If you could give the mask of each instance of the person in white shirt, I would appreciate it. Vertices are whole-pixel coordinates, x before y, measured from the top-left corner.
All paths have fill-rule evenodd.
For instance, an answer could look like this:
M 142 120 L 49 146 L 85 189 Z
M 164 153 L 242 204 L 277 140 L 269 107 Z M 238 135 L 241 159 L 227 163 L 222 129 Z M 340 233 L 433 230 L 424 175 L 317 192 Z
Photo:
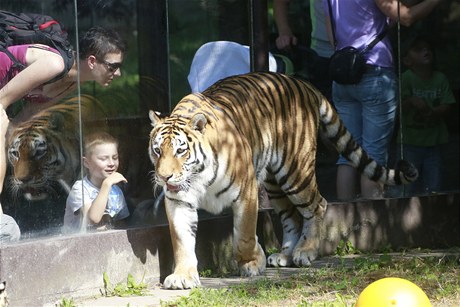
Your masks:
M 83 162 L 89 174 L 82 179 L 75 182 L 67 198 L 63 229 L 63 233 L 69 233 L 83 231 L 90 229 L 102 230 L 122 226 L 124 220 L 130 215 L 122 190 L 117 185 L 118 183 L 127 182 L 126 178 L 121 174 L 117 170 L 119 166 L 118 142 L 114 137 L 107 133 L 103 132 L 99 132 L 89 135 L 85 140 Z

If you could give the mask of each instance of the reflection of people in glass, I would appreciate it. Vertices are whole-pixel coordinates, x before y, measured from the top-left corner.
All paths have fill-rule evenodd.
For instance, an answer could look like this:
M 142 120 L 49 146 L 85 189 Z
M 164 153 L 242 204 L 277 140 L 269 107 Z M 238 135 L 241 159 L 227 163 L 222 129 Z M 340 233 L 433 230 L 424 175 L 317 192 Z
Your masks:
M 17 224 L 14 219 L 10 216 L 3 213 L 2 205 L 0 203 L 0 244 L 19 240 L 20 236 L 20 230 Z M 5 137 L 9 123 L 9 120 L 5 111 L 2 108 L 0 111 L 0 143 L 5 143 Z M 6 170 L 6 154 L 4 150 L 0 150 L 0 195 L 3 188 L 3 182 Z
M 128 208 L 122 191 L 116 184 L 127 181 L 123 175 L 117 172 L 119 164 L 118 145 L 118 141 L 109 134 L 102 132 L 89 135 L 85 140 L 83 162 L 89 174 L 81 180 L 76 181 L 67 199 L 64 220 L 63 232 L 73 232 L 84 229 L 88 226 L 98 229 L 106 229 L 112 226 L 120 226 L 121 222 L 129 216 Z
M 4 53 L 0 52 L 0 105 L 5 109 L 22 98 L 26 102 L 20 113 L 11 122 L 15 125 L 26 120 L 41 110 L 45 109 L 58 102 L 74 91 L 77 85 L 77 77 L 81 82 L 95 81 L 102 86 L 108 86 L 114 78 L 121 76 L 121 67 L 126 47 L 124 42 L 116 32 L 99 27 L 93 27 L 86 32 L 79 42 L 79 66 L 76 61 L 70 71 L 60 79 L 50 84 L 45 84 L 50 80 L 59 75 L 64 69 L 64 61 L 58 51 L 50 47 L 37 44 L 10 46 L 9 50 L 26 68 L 20 71 L 15 68 L 10 58 Z M 1 141 L 0 146 L 5 148 L 5 142 Z M 4 179 L 2 175 L 1 182 Z
M 365 54 L 366 60 L 366 70 L 360 82 L 352 85 L 345 85 L 334 82 L 332 90 L 333 100 L 339 115 L 347 128 L 358 142 L 372 158 L 382 165 L 386 165 L 389 145 L 393 130 L 397 104 L 397 81 L 394 69 L 394 61 L 389 37 L 387 35 Z M 416 21 L 426 16 L 439 4 L 441 0 L 425 0 L 409 7 L 395 0 L 369 0 L 353 1 L 323 0 L 324 7 L 327 13 L 327 26 L 329 30 L 330 42 L 334 41 L 330 22 L 332 17 L 335 32 L 336 48 L 340 49 L 350 46 L 360 49 L 369 43 L 388 26 L 389 21 L 393 22 L 399 19 L 402 25 L 409 26 Z M 337 197 L 341 200 L 349 200 L 355 198 L 359 189 L 363 198 L 380 198 L 383 194 L 383 186 L 358 173 L 356 169 L 350 166 L 344 158 L 340 157 L 338 161 L 337 180 Z M 328 1 L 331 6 L 332 16 L 328 12 Z
M 59 75 L 64 69 L 64 61 L 58 51 L 50 47 L 36 44 L 30 45 L 20 45 L 8 47 L 9 51 L 27 68 L 20 71 L 15 68 L 10 58 L 5 54 L 0 52 L 0 102 L 4 109 L 22 98 L 28 102 L 19 116 L 24 119 L 57 102 L 75 90 L 78 74 L 76 61 L 68 73 L 60 79 L 50 84 L 45 84 L 50 80 Z M 108 86 L 114 78 L 121 76 L 121 66 L 126 48 L 124 42 L 116 32 L 99 27 L 93 27 L 86 32 L 79 42 L 79 76 L 80 82 L 95 81 L 102 86 Z
M 322 0 L 309 0 L 309 5 L 311 24 L 311 39 L 310 48 L 315 52 L 315 57 L 310 60 L 314 63 L 309 63 L 311 83 L 315 85 L 331 102 L 332 100 L 332 81 L 328 75 L 329 59 L 335 51 L 329 41 L 326 26 L 326 18 Z M 279 50 L 289 50 L 298 44 L 298 40 L 291 28 L 288 14 L 289 10 L 290 0 L 273 0 L 274 17 L 278 28 L 278 36 L 276 40 L 276 45 Z
M 409 194 L 440 191 L 441 186 L 441 175 L 442 167 L 441 144 L 447 143 L 449 138 L 447 126 L 444 118 L 450 111 L 455 99 L 446 76 L 433 68 L 433 51 L 427 40 L 422 37 L 417 37 L 409 46 L 403 57 L 403 63 L 409 69 L 402 74 L 402 110 L 401 114 L 402 126 L 402 133 L 398 133 L 398 143 L 403 143 L 403 155 L 405 160 L 412 161 L 419 171 L 420 179 L 406 187 Z

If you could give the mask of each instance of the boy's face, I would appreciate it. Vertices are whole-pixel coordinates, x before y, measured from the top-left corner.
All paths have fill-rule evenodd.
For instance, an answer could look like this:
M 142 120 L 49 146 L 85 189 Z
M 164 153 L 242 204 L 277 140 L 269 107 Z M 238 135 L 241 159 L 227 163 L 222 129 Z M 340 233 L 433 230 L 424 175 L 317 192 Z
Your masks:
M 431 65 L 433 60 L 433 54 L 430 45 L 426 42 L 422 40 L 421 40 L 419 41 L 418 41 L 413 45 L 411 47 L 408 51 L 408 53 L 405 60 L 407 66 L 418 66 Z
M 119 158 L 117 149 L 116 144 L 108 143 L 103 144 L 99 144 L 94 146 L 89 157 L 83 157 L 84 166 L 88 169 L 90 177 L 92 181 L 102 181 L 118 169 L 119 163 Z

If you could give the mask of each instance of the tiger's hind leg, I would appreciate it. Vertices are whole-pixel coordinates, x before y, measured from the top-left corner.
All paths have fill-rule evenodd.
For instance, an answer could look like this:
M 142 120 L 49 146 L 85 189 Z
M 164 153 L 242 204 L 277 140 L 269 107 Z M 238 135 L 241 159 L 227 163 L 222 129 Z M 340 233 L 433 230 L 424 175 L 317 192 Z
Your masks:
M 294 266 L 302 267 L 309 266 L 318 256 L 321 237 L 321 231 L 323 219 L 327 206 L 327 202 L 320 194 L 317 188 L 316 181 L 315 179 L 310 184 L 310 188 L 305 189 L 290 198 L 297 210 L 303 217 L 303 224 L 301 234 L 292 254 Z
M 293 205 L 285 194 L 277 185 L 270 184 L 268 180 L 265 184 L 270 201 L 270 203 L 279 217 L 282 224 L 283 234 L 283 239 L 280 253 L 274 253 L 268 257 L 267 262 L 269 266 L 278 267 L 284 267 L 291 266 L 293 262 L 292 254 L 301 234 L 302 226 L 302 221 L 303 219 L 299 212 Z

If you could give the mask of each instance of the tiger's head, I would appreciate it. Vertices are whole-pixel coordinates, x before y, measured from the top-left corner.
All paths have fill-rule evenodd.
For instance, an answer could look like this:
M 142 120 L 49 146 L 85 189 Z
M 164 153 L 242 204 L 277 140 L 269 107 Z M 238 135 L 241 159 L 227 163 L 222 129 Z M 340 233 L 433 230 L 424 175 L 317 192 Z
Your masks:
M 62 188 L 68 192 L 72 183 L 76 180 L 80 172 L 79 139 L 77 120 L 78 116 L 78 104 L 73 105 L 64 104 L 54 106 L 38 114 L 26 122 L 20 124 L 11 131 L 8 143 L 8 160 L 11 166 L 10 188 L 16 197 L 22 191 L 27 200 L 42 200 L 50 195 L 57 195 L 58 189 Z
M 175 115 L 165 118 L 160 117 L 158 113 L 150 111 L 149 115 L 153 128 L 150 134 L 149 147 L 148 149 L 150 158 L 155 168 L 154 181 L 160 186 L 164 187 L 168 192 L 177 193 L 181 191 L 188 191 L 194 183 L 202 177 L 202 173 L 207 167 L 210 162 L 209 147 L 205 141 L 204 135 L 207 124 L 207 120 L 204 114 L 200 113 L 194 115 L 190 118 Z

